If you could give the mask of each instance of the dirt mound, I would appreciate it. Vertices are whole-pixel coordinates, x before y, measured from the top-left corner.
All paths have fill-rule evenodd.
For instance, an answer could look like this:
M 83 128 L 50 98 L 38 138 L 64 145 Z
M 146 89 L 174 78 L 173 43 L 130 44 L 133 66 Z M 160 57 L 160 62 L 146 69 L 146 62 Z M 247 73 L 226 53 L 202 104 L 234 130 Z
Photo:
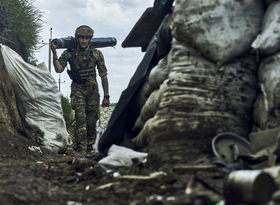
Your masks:
M 83 205 L 96 204 L 101 205 L 132 204 L 136 205 L 149 204 L 165 204 L 169 205 L 190 204 L 198 203 L 203 204 L 208 204 L 212 201 L 205 197 L 186 195 L 185 192 L 187 186 L 197 180 L 194 176 L 199 178 L 199 183 L 211 184 L 213 191 L 209 192 L 217 196 L 220 200 L 222 196 L 222 186 L 225 174 L 222 169 L 220 171 L 214 170 L 200 170 L 193 175 L 193 171 L 184 171 L 172 167 L 152 169 L 149 163 L 135 163 L 132 167 L 115 169 L 114 171 L 106 172 L 96 161 L 84 158 L 83 156 L 70 149 L 63 154 L 52 153 L 45 149 L 37 147 L 34 142 L 22 136 L 6 133 L 2 133 L 0 140 L 0 196 L 2 204 L 13 205 L 22 204 L 35 205 L 72 205 Z M 138 176 L 145 176 L 144 179 Z M 148 178 L 147 176 L 157 176 Z
M 74 157 L 70 155 L 60 155 L 33 153 L 25 155 L 26 159 L 10 158 L 5 158 L 1 157 L 0 163 L 1 169 L 0 176 L 1 180 L 0 185 L 0 193 L 1 203 L 10 205 L 17 204 L 27 204 L 31 205 L 46 204 L 65 204 L 107 204 L 167 204 L 194 204 L 194 201 L 200 201 L 200 204 L 209 204 L 210 199 L 200 198 L 199 197 L 193 198 L 185 194 L 185 189 L 192 178 L 191 174 L 183 174 L 179 175 L 171 172 L 149 179 L 123 178 L 113 177 L 117 174 L 110 173 L 106 173 L 96 162 Z M 149 170 L 145 165 L 137 164 L 130 168 L 117 170 L 122 175 L 126 174 L 148 176 L 154 170 Z M 223 174 L 215 172 L 198 172 L 200 178 L 204 178 L 208 180 L 205 182 L 215 184 L 219 191 L 221 187 L 217 186 L 219 179 L 223 179 Z M 212 176 L 212 181 L 209 180 Z
M 32 143 L 28 139 L 24 137 L 23 132 L 23 127 L 21 119 L 18 111 L 16 102 L 16 98 L 13 87 L 9 79 L 6 71 L 3 64 L 2 58 L 0 55 L 0 108 L 1 106 L 0 113 L 0 154 L 9 155 L 13 155 L 19 151 L 18 149 L 22 150 L 22 146 L 27 144 L 31 145 Z

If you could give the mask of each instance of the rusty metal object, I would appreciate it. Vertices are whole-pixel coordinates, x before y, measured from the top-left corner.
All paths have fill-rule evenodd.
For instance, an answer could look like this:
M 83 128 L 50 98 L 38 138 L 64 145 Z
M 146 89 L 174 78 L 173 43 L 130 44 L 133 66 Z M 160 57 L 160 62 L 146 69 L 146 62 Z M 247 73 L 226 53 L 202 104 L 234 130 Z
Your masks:
M 212 143 L 212 148 L 215 155 L 217 157 L 229 163 L 233 162 L 237 160 L 239 156 L 242 156 L 251 154 L 251 151 L 250 144 L 246 139 L 239 136 L 233 133 L 229 132 L 225 132 L 217 135 L 213 138 Z
M 271 199 L 272 195 L 278 189 L 271 175 L 260 170 L 239 170 L 229 174 L 228 179 L 225 185 L 225 198 L 228 205 L 239 204 L 263 204 Z

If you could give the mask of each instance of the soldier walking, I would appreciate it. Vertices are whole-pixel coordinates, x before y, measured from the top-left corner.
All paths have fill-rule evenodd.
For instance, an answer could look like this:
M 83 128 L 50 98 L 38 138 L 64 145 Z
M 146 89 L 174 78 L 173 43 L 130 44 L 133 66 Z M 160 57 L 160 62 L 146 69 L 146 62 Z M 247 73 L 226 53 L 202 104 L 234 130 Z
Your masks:
M 74 149 L 79 152 L 87 151 L 88 153 L 92 151 L 92 148 L 96 138 L 96 122 L 98 119 L 100 96 L 98 90 L 98 85 L 96 79 L 96 68 L 101 79 L 104 96 L 102 103 L 102 107 L 107 107 L 110 105 L 109 96 L 109 92 L 107 74 L 107 70 L 102 52 L 89 46 L 94 33 L 93 29 L 86 25 L 82 25 L 77 28 L 75 32 L 75 39 L 77 44 L 76 48 L 65 50 L 59 58 L 58 57 L 56 51 L 56 45 L 51 42 L 51 48 L 53 55 L 53 63 L 56 73 L 62 73 L 69 62 L 70 66 L 70 70 L 66 70 L 72 80 L 71 89 L 71 105 L 75 112 L 75 117 L 76 123 L 74 143 L 75 143 Z

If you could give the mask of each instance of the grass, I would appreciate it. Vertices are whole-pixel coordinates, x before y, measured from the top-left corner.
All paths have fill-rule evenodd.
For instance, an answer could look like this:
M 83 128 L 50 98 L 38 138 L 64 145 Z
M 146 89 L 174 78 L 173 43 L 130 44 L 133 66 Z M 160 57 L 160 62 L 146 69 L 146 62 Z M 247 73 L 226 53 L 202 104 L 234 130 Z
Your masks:
M 41 20 L 42 14 L 40 11 L 33 6 L 34 0 L 0 0 L 0 11 L 4 11 L 6 13 L 10 27 L 4 29 L 9 29 L 16 34 L 25 46 L 27 54 L 30 60 L 34 60 L 34 52 L 36 48 L 37 43 L 38 43 L 40 38 L 39 34 L 42 28 L 43 21 Z
M 67 98 L 63 96 L 61 96 L 61 104 L 63 112 L 64 119 L 66 123 L 66 127 L 69 128 L 74 119 L 74 113 L 71 107 L 71 105 L 68 98 Z

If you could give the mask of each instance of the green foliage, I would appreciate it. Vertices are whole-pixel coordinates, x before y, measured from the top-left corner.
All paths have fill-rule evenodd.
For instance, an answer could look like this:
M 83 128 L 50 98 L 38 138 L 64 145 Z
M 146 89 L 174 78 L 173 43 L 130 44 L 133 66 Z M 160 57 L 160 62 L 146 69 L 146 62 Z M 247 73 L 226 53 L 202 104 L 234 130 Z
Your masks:
M 12 30 L 20 39 L 24 44 L 26 48 L 28 56 L 32 58 L 37 44 L 40 38 L 39 33 L 42 27 L 42 22 L 41 18 L 43 14 L 33 6 L 33 0 L 0 0 L 0 7 L 6 12 L 8 19 L 9 23 L 11 24 L 11 28 L 7 28 Z
M 61 96 L 61 102 L 63 113 L 64 118 L 66 123 L 66 127 L 69 128 L 74 119 L 74 113 L 71 107 L 71 105 L 68 98 L 67 98 L 63 96 Z
M 117 103 L 110 103 L 110 107 L 111 106 L 115 107 Z

